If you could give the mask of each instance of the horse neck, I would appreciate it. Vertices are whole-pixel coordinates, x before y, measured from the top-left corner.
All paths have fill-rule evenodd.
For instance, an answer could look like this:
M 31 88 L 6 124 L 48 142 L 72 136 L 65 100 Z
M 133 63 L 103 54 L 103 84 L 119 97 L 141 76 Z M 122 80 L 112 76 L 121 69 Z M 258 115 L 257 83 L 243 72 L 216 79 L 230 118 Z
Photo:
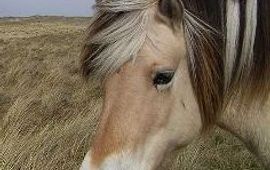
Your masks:
M 259 105 L 250 107 L 243 112 L 237 111 L 236 106 L 238 104 L 230 104 L 230 107 L 222 114 L 218 124 L 220 127 L 230 132 L 236 136 L 245 143 L 248 149 L 252 152 L 263 162 L 264 166 L 268 169 L 270 168 L 270 97 L 264 106 Z M 236 103 L 238 102 L 233 102 Z

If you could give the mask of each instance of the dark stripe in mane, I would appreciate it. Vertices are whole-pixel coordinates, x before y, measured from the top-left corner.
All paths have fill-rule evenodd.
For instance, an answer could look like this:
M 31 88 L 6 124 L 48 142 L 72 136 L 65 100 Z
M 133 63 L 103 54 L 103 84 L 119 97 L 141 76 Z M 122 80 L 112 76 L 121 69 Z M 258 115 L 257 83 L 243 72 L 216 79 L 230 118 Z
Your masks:
M 250 90 L 252 94 L 253 97 L 254 95 L 257 99 L 258 98 L 262 97 L 263 99 L 267 100 L 269 94 L 270 88 L 270 1 L 268 0 L 259 0 L 258 3 L 259 10 L 258 11 L 258 23 L 255 43 L 254 52 L 253 64 L 251 74 L 251 83 Z
M 189 31 L 188 20 L 184 18 L 184 23 L 187 45 L 192 47 L 188 51 L 188 56 L 189 70 L 192 83 L 193 87 L 200 109 L 202 116 L 202 121 L 204 126 L 204 130 L 208 128 L 215 123 L 218 113 L 221 111 L 224 97 L 224 87 L 223 58 L 222 58 L 224 51 L 223 52 L 224 47 L 222 29 L 222 20 L 221 20 L 223 4 L 219 1 L 213 0 L 184 0 L 185 8 L 192 13 L 196 15 L 200 19 L 207 24 L 208 24 L 216 30 L 216 32 L 210 32 L 207 30 L 197 30 L 199 32 Z M 200 28 L 195 26 L 195 30 Z

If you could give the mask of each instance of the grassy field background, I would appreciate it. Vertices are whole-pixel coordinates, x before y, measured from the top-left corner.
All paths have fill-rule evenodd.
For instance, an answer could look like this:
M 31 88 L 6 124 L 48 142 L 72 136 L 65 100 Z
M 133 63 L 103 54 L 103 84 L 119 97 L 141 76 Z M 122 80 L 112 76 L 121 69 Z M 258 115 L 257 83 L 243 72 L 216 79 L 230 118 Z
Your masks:
M 89 18 L 38 17 L 30 18 L 0 18 L 0 135 L 0 170 L 71 170 L 78 169 L 89 146 L 97 125 L 98 117 L 102 102 L 102 97 L 97 82 L 85 82 L 82 78 L 79 71 L 80 60 L 79 55 L 85 30 L 89 22 Z M 209 137 L 196 141 L 186 149 L 179 150 L 167 156 L 159 169 L 180 170 L 258 170 L 263 169 L 253 156 L 243 147 L 242 143 L 226 132 L 216 129 Z

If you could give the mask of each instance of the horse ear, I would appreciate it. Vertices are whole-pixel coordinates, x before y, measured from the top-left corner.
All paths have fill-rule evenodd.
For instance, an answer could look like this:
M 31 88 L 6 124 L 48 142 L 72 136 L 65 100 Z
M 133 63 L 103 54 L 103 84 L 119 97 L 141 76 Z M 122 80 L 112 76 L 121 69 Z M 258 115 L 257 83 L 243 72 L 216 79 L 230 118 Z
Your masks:
M 169 19 L 172 24 L 174 25 L 182 21 L 183 13 L 183 6 L 181 0 L 160 0 L 159 3 L 159 12 L 168 19 Z

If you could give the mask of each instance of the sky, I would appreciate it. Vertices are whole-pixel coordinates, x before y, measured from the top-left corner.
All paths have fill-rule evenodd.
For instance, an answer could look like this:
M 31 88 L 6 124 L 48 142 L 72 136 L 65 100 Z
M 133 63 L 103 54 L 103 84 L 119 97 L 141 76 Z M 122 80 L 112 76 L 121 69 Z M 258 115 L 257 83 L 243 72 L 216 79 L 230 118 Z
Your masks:
M 94 10 L 92 9 L 93 3 L 94 5 L 95 0 L 0 0 L 0 17 L 14 16 L 18 17 L 19 16 L 23 17 L 24 16 L 43 15 L 64 16 L 90 16 L 92 15 Z

